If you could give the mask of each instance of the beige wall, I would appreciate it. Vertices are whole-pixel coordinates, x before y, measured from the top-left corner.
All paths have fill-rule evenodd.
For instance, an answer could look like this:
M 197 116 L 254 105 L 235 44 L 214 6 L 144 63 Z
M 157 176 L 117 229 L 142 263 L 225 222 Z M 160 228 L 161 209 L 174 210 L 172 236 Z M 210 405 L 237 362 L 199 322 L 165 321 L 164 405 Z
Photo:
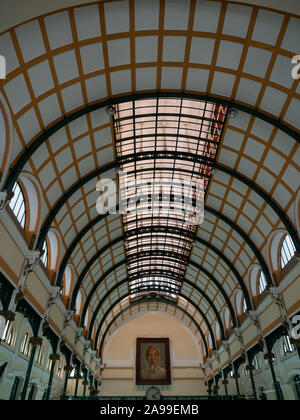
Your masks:
M 0 246 L 0 259 L 2 268 L 13 281 L 17 282 L 20 275 L 24 260 L 24 257 L 16 242 L 12 238 L 7 229 L 1 222 L 0 225 L 0 239 L 1 237 Z
M 26 285 L 26 292 L 29 292 L 30 294 L 35 300 L 39 306 L 38 308 L 41 312 L 42 311 L 47 307 L 47 303 L 49 298 L 49 293 L 45 286 L 43 284 L 38 277 L 35 272 L 33 272 L 28 275 Z
M 63 330 L 64 322 L 64 315 L 56 304 L 51 307 L 49 317 L 57 329 L 57 330 L 61 332 Z
M 75 342 L 75 338 L 76 334 L 74 330 L 69 326 L 66 328 L 66 332 L 65 336 L 68 341 L 72 346 Z
M 168 337 L 170 341 L 170 351 L 172 384 L 169 386 L 159 386 L 163 395 L 206 395 L 206 389 L 202 372 L 199 365 L 202 361 L 200 347 L 195 340 L 191 332 L 187 330 L 184 325 L 165 314 L 151 312 L 130 321 L 114 333 L 108 342 L 103 355 L 103 362 L 107 364 L 102 380 L 101 395 L 144 395 L 149 386 L 135 386 L 135 367 L 136 341 L 137 337 Z
M 263 332 L 268 329 L 271 323 L 277 320 L 279 320 L 280 322 L 281 317 L 279 309 L 277 305 L 273 302 L 272 302 L 259 317 L 261 326 Z
M 282 293 L 285 303 L 286 307 L 288 313 L 292 313 L 295 311 L 295 307 L 299 308 L 300 294 L 300 283 L 299 264 L 298 264 L 293 267 L 293 268 L 287 275 L 285 278 L 290 281 L 290 283 L 288 287 L 284 288 L 283 292 Z
M 245 345 L 246 348 L 252 345 L 254 340 L 257 340 L 258 336 L 257 329 L 252 322 L 243 332 L 243 337 Z

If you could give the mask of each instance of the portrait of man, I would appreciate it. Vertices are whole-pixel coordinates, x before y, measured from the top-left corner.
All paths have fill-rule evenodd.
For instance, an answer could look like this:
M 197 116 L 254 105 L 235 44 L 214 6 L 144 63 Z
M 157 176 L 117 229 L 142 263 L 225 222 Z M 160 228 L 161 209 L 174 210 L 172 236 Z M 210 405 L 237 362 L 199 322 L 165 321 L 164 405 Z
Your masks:
M 145 357 L 147 361 L 148 365 L 147 367 L 143 369 L 141 373 L 141 377 L 142 379 L 163 380 L 166 378 L 166 369 L 162 367 L 159 365 L 160 361 L 160 353 L 159 348 L 153 345 L 149 345 L 146 351 Z
M 137 338 L 137 349 L 136 374 L 137 384 L 170 384 L 170 366 L 169 343 L 169 339 L 161 338 L 155 339 Z

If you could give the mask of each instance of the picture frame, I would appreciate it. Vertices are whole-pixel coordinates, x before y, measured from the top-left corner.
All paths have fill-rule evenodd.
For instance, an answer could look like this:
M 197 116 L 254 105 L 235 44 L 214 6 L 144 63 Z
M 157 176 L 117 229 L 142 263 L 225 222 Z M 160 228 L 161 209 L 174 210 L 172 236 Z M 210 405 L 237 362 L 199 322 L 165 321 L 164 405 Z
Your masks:
M 136 349 L 136 385 L 171 385 L 170 348 L 169 338 L 137 338 Z

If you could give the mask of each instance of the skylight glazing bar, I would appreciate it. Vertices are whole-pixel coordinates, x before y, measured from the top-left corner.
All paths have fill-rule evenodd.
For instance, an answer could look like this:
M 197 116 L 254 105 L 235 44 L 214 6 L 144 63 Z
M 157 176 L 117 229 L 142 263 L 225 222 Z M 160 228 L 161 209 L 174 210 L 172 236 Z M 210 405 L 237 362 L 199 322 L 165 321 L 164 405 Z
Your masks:
M 198 187 L 199 181 L 203 182 L 202 200 L 209 182 L 211 169 L 215 160 L 226 115 L 227 108 L 209 102 L 192 100 L 168 98 L 157 98 L 119 104 L 114 120 L 116 145 L 118 158 L 122 172 L 126 174 L 125 181 L 119 190 L 122 201 L 126 203 L 127 211 L 123 216 L 124 232 L 130 290 L 136 295 L 142 286 L 141 293 L 149 286 L 157 288 L 165 293 L 178 293 L 184 278 L 197 227 L 185 214 L 191 214 L 199 197 Z M 180 212 L 184 202 L 185 208 L 184 213 Z

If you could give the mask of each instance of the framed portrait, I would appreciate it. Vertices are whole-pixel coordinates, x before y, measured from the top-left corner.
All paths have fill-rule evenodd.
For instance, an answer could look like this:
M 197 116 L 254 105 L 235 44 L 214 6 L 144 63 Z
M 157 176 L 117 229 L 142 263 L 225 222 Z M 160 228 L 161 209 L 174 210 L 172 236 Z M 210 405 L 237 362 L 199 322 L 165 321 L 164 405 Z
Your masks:
M 169 338 L 137 338 L 136 357 L 136 385 L 167 385 L 171 384 L 170 352 L 169 343 Z

